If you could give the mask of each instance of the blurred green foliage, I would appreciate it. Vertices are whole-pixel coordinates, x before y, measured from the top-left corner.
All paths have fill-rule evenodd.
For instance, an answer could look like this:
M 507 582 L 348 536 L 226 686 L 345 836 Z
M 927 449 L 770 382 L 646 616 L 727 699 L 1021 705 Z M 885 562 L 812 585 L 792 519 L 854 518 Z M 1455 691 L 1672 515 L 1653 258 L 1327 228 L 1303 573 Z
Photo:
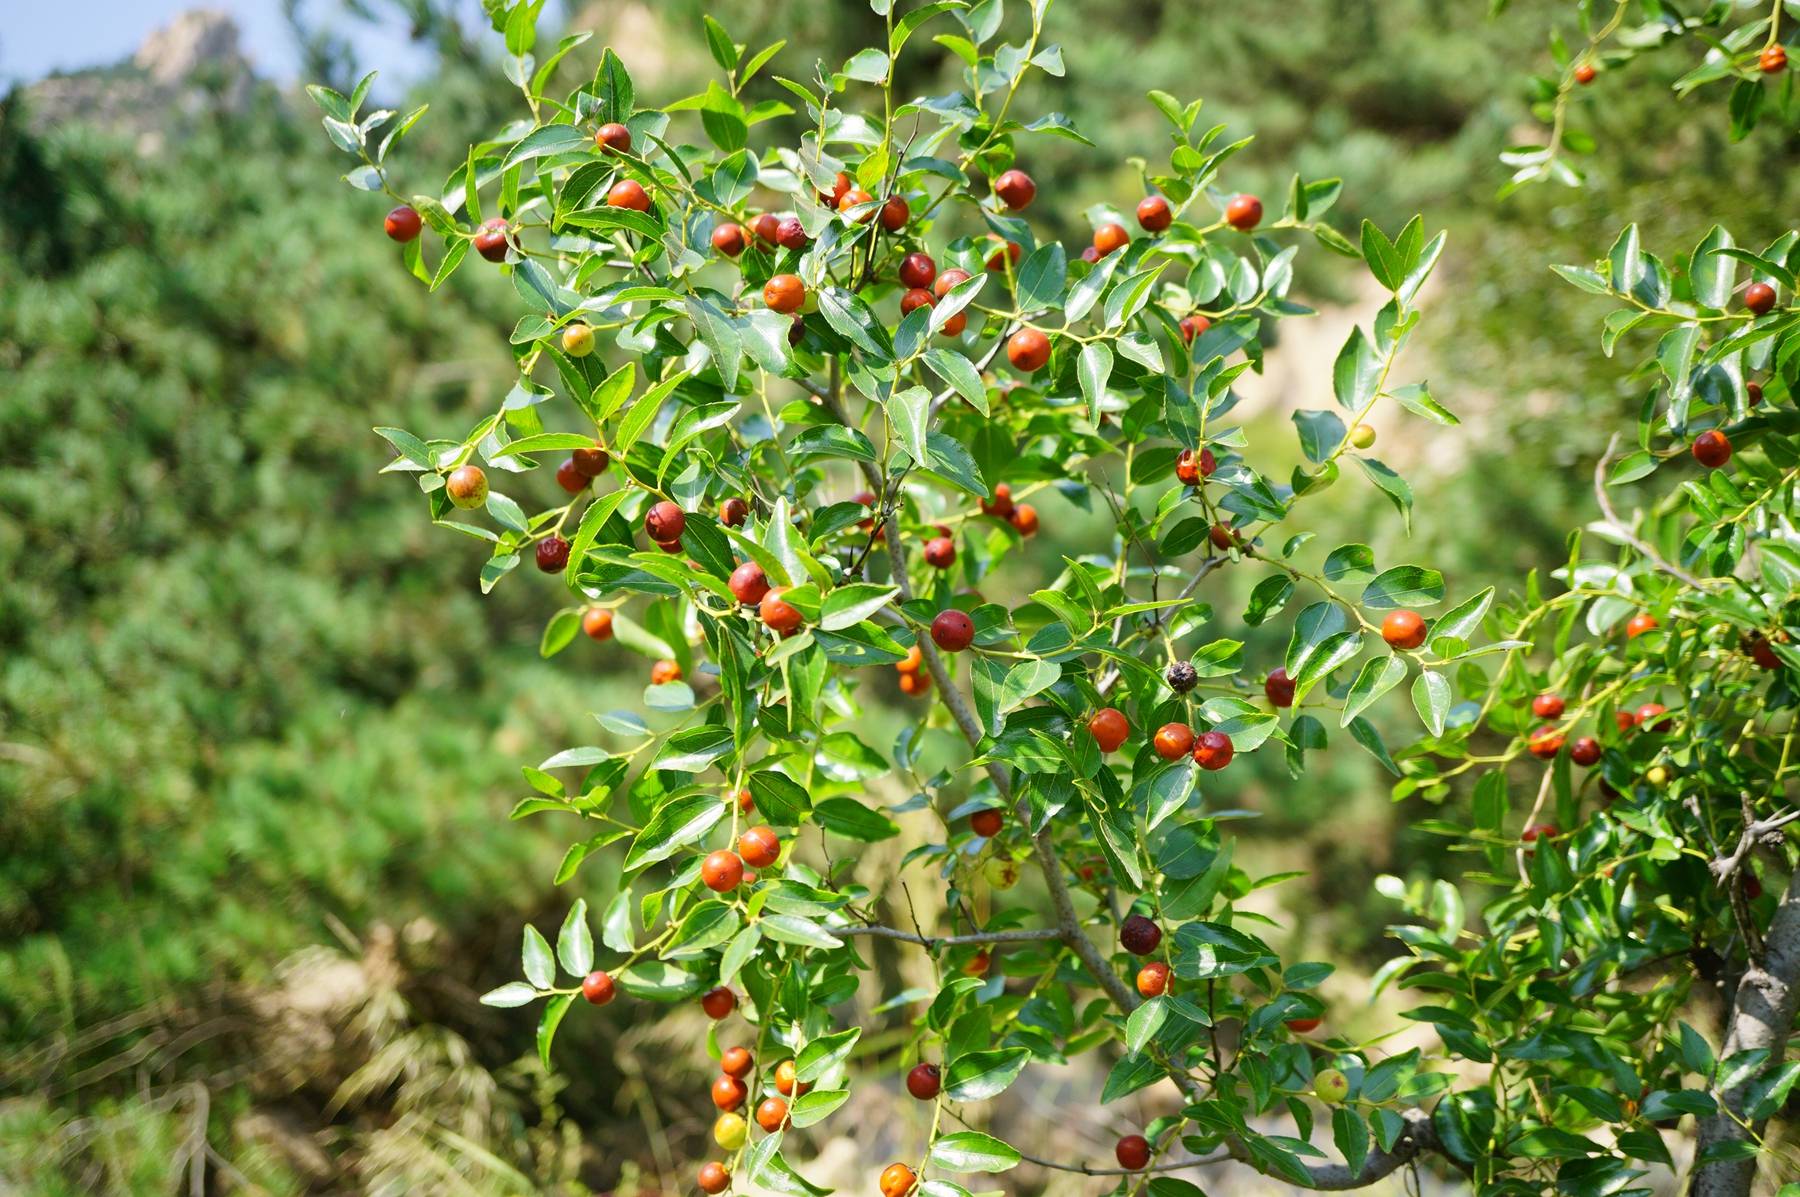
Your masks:
M 523 912 L 555 904 L 549 841 L 503 825 L 521 758 L 566 742 L 642 669 L 621 648 L 580 643 L 549 665 L 535 655 L 548 592 L 525 584 L 478 603 L 474 575 L 481 549 L 424 526 L 410 479 L 375 474 L 387 455 L 371 424 L 436 425 L 490 404 L 510 318 L 504 281 L 471 268 L 458 273 L 451 302 L 426 296 L 379 233 L 381 201 L 343 189 L 315 127 L 284 99 L 260 90 L 249 110 L 202 115 L 155 154 L 79 126 L 28 129 L 28 97 L 0 107 L 0 738 L 0 1052 L 24 1049 L 143 1005 L 180 1002 L 214 980 L 259 980 L 293 949 L 328 939 L 333 918 L 355 928 L 422 914 L 477 945 L 508 939 Z M 1040 232 L 1083 241 L 1090 204 L 1131 205 L 1142 191 L 1134 154 L 1150 155 L 1164 136 L 1145 89 L 1206 98 L 1210 117 L 1259 140 L 1238 163 L 1266 196 L 1280 194 L 1292 172 L 1346 179 L 1338 222 L 1418 210 L 1452 235 L 1425 332 L 1434 392 L 1467 421 L 1446 433 L 1406 424 L 1423 511 L 1415 546 L 1376 545 L 1382 560 L 1429 556 L 1469 590 L 1560 559 L 1562 530 L 1588 515 L 1587 472 L 1601 447 L 1591 415 L 1636 404 L 1633 385 L 1592 348 L 1593 302 L 1552 279 L 1546 264 L 1601 255 L 1600 231 L 1639 221 L 1647 244 L 1692 244 L 1729 187 L 1745 245 L 1774 233 L 1797 199 L 1792 140 L 1770 126 L 1735 145 L 1713 110 L 1669 128 L 1675 60 L 1605 75 L 1576 101 L 1598 141 L 1586 191 L 1539 188 L 1497 203 L 1498 153 L 1528 123 L 1522 78 L 1545 60 L 1543 33 L 1565 4 L 1517 0 L 1492 22 L 1478 3 L 1291 0 L 1277 10 L 1143 0 L 1057 0 L 1050 23 L 1070 70 L 1021 102 L 1066 111 L 1100 151 L 1041 137 L 1029 146 Z M 1240 826 L 1274 865 L 1317 870 L 1287 902 L 1308 913 L 1298 930 L 1375 965 L 1387 908 L 1369 892 L 1374 873 L 1428 868 L 1435 845 L 1402 841 L 1381 777 L 1347 758 L 1297 790 L 1271 762 L 1242 782 L 1241 802 L 1266 817 Z M 660 31 L 657 47 L 619 46 L 640 81 L 666 98 L 697 90 L 711 68 L 696 30 L 703 10 L 753 46 L 788 38 L 774 72 L 808 77 L 815 59 L 833 69 L 878 26 L 862 4 L 804 0 L 674 0 L 654 7 L 598 6 L 600 35 L 563 69 L 590 70 L 612 21 Z M 434 107 L 407 149 L 413 186 L 430 191 L 451 167 L 452 134 L 488 123 L 507 101 L 441 24 L 427 27 L 446 55 L 442 73 L 417 87 Z M 906 61 L 902 91 L 948 91 L 955 59 L 922 38 Z M 1375 498 L 1346 486 L 1320 536 L 1352 540 Z M 1074 551 L 1088 526 L 1050 503 L 1045 535 Z M 1329 276 L 1306 280 L 1322 301 L 1353 299 Z M 589 1085 L 574 1112 L 599 1118 L 609 1099 Z M 35 1114 L 0 1126 L 0 1139 L 38 1135 Z M 447 966 L 478 974 L 494 965 L 478 948 Z M 1300 374 L 1325 386 L 1330 348 Z M 784 96 L 765 76 L 753 98 Z

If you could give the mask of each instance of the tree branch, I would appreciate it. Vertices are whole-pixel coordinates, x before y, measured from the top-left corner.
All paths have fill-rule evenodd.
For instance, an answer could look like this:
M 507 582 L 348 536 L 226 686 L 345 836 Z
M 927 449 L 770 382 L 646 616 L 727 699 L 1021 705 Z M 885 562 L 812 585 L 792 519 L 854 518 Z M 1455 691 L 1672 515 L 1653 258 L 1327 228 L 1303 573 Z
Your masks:
M 1722 882 L 1730 877 L 1742 864 L 1752 850 L 1762 838 L 1782 828 L 1800 818 L 1800 809 L 1777 817 L 1755 821 L 1747 824 L 1735 849 L 1728 855 L 1720 855 L 1712 861 L 1710 867 L 1715 876 Z
M 1698 591 L 1706 589 L 1706 582 L 1664 558 L 1654 546 L 1637 535 L 1619 519 L 1611 503 L 1605 483 L 1605 470 L 1618 444 L 1619 437 L 1616 431 L 1596 465 L 1594 476 L 1594 490 L 1597 502 L 1605 518 L 1605 528 L 1641 554 L 1658 568 Z
M 867 936 L 897 940 L 921 945 L 932 949 L 975 944 L 986 946 L 1061 940 L 1062 932 L 1057 928 L 1010 930 L 933 937 L 881 925 L 854 925 L 841 927 L 828 927 L 829 932 L 840 937 Z
M 1721 1061 L 1739 1052 L 1765 1049 L 1779 1061 L 1800 1005 L 1800 873 L 1792 874 L 1766 933 L 1761 958 L 1752 960 L 1737 984 L 1725 1037 L 1718 1054 Z M 1760 1138 L 1767 1120 L 1748 1121 L 1743 1112 L 1760 1070 L 1753 1070 L 1717 1096 L 1724 1108 L 1699 1123 L 1698 1154 L 1724 1144 Z M 1711 1161 L 1695 1168 L 1690 1191 L 1693 1197 L 1746 1197 L 1757 1173 L 1755 1156 Z

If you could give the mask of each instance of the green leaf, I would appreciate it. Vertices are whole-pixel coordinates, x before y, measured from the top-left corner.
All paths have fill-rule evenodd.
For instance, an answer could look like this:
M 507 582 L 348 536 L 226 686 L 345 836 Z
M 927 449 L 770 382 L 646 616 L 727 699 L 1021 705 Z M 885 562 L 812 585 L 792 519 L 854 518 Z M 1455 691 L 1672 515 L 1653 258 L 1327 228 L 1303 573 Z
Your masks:
M 1158 996 L 1141 1004 L 1127 1017 L 1125 1042 L 1128 1052 L 1141 1053 L 1153 1038 L 1167 1016 L 1167 1003 Z
M 817 922 L 797 915 L 785 914 L 768 914 L 763 917 L 758 925 L 768 938 L 781 942 L 824 949 L 840 948 L 843 942 Z
M 592 970 L 594 957 L 592 934 L 587 922 L 587 906 L 584 899 L 577 899 L 567 915 L 560 931 L 556 947 L 557 957 L 565 972 L 578 978 L 583 977 Z
M 986 388 L 972 362 L 959 352 L 943 348 L 932 348 L 924 356 L 925 364 L 960 396 L 972 404 L 985 417 L 988 413 Z
M 1353 682 L 1346 698 L 1340 726 L 1347 727 L 1362 712 L 1400 681 L 1406 675 L 1406 665 L 1403 659 L 1392 653 L 1384 657 L 1373 658 L 1366 662 Z
M 1366 585 L 1361 597 L 1362 605 L 1373 610 L 1381 610 L 1434 605 L 1443 599 L 1445 591 L 1442 575 L 1438 571 L 1414 565 L 1400 565 L 1384 571 Z
M 1367 336 L 1359 326 L 1353 329 L 1337 356 L 1333 370 L 1334 393 L 1337 400 L 1346 410 L 1359 411 L 1374 398 L 1381 374 L 1382 362 Z
M 480 998 L 481 1004 L 497 1008 L 513 1008 L 525 1005 L 541 996 L 538 990 L 526 983 L 517 981 L 507 983 L 488 992 Z
M 807 1084 L 815 1083 L 844 1062 L 861 1034 L 861 1028 L 854 1028 L 823 1036 L 808 1042 L 795 1058 L 795 1075 L 798 1080 Z
M 1452 698 L 1452 688 L 1450 682 L 1440 674 L 1431 670 L 1423 670 L 1414 683 L 1411 696 L 1414 706 L 1427 728 L 1434 736 L 1442 734 L 1445 720 Z
M 964 1102 L 986 1100 L 1004 1091 L 1018 1076 L 1030 1058 L 1028 1050 L 1015 1047 L 974 1052 L 956 1058 L 951 1064 L 945 1077 L 944 1096 L 953 1101 Z
M 1012 1169 L 1023 1158 L 1017 1150 L 1001 1140 L 977 1131 L 960 1131 L 942 1136 L 932 1143 L 928 1163 L 959 1173 L 997 1173 Z
M 886 816 L 865 806 L 853 798 L 839 796 L 822 800 L 813 809 L 813 819 L 821 828 L 833 834 L 863 842 L 877 842 L 899 834 L 899 826 Z
M 553 124 L 536 129 L 519 141 L 507 155 L 502 168 L 508 170 L 532 159 L 555 154 L 587 151 L 593 147 L 589 135 L 571 124 Z
M 1093 341 L 1085 344 L 1078 358 L 1077 373 L 1082 393 L 1087 402 L 1089 423 L 1095 423 L 1099 421 L 1101 401 L 1112 372 L 1114 359 L 1112 352 L 1104 342 Z
M 629 872 L 668 858 L 685 846 L 698 840 L 724 816 L 726 804 L 715 794 L 699 793 L 676 798 L 662 806 L 635 838 L 627 852 L 623 868 Z
M 1361 1114 L 1347 1105 L 1340 1105 L 1334 1108 L 1332 1115 L 1333 1138 L 1336 1145 L 1344 1157 L 1352 1175 L 1358 1174 L 1367 1157 L 1369 1142 L 1369 1129 Z
M 1065 253 L 1060 243 L 1050 242 L 1040 246 L 1027 257 L 1019 269 L 1017 284 L 1017 307 L 1022 313 L 1057 307 L 1061 302 L 1064 294 L 1067 269 Z
M 554 1036 L 559 1025 L 574 999 L 575 993 L 553 995 L 547 1003 L 541 1017 L 537 1031 L 537 1047 L 541 1062 L 546 1069 L 550 1068 L 550 1052 Z
M 843 1104 L 849 1095 L 848 1089 L 817 1090 L 803 1094 L 794 1099 L 789 1110 L 790 1121 L 794 1127 L 807 1127 L 822 1121 Z
M 550 946 L 540 932 L 532 925 L 526 924 L 523 930 L 522 957 L 523 970 L 526 980 L 539 990 L 549 989 L 555 981 L 555 965 Z
M 836 588 L 826 595 L 821 607 L 819 626 L 826 630 L 839 630 L 861 623 L 889 604 L 898 593 L 898 586 L 884 586 L 871 583 L 853 583 Z

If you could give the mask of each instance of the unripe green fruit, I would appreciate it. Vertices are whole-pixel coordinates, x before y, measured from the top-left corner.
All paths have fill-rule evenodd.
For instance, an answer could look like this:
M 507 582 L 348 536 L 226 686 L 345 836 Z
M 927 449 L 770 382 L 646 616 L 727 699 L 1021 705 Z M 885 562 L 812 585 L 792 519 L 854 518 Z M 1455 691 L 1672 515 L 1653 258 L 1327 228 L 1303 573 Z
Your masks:
M 445 489 L 453 505 L 460 509 L 474 509 L 482 506 L 488 497 L 489 487 L 485 474 L 478 466 L 464 465 L 452 471 L 446 481 Z
M 593 352 L 595 344 L 595 336 L 592 328 L 584 323 L 577 322 L 569 325 L 562 331 L 561 344 L 563 351 L 569 356 L 579 358 L 586 357 Z
M 1006 857 L 996 857 L 985 866 L 984 875 L 991 886 L 997 890 L 1009 890 L 1019 882 L 1021 872 L 1018 863 Z
M 1333 1105 L 1342 1103 L 1349 1095 L 1349 1080 L 1342 1071 L 1335 1069 L 1325 1069 L 1315 1075 L 1313 1094 L 1322 1102 Z
M 1369 425 L 1365 423 L 1359 423 L 1351 431 L 1349 437 L 1351 445 L 1355 448 L 1361 450 L 1368 449 L 1375 444 L 1377 437 L 1376 431 Z
M 747 1140 L 747 1123 L 743 1117 L 734 1113 L 724 1113 L 719 1116 L 714 1125 L 713 1132 L 715 1142 L 725 1151 L 735 1151 L 741 1148 Z

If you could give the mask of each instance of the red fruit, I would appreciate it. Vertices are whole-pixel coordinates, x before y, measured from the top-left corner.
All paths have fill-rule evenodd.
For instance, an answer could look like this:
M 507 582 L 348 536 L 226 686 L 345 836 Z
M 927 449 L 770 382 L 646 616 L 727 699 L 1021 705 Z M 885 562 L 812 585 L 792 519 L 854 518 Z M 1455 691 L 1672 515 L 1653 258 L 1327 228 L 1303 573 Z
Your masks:
M 909 288 L 927 288 L 931 286 L 937 275 L 935 263 L 931 257 L 924 253 L 915 252 L 907 254 L 902 260 L 898 272 L 899 280 Z
M 1392 647 L 1403 650 L 1415 649 L 1425 642 L 1426 634 L 1425 623 L 1421 616 L 1410 610 L 1395 610 L 1386 616 L 1382 625 L 1382 637 Z
M 912 1170 L 903 1163 L 892 1163 L 880 1173 L 879 1186 L 882 1197 L 904 1197 L 911 1192 L 916 1183 L 916 1177 Z
M 958 268 L 951 268 L 936 276 L 932 289 L 936 297 L 941 299 L 954 287 L 972 277 L 968 272 Z
M 672 501 L 662 500 L 653 505 L 646 514 L 644 526 L 650 538 L 660 543 L 679 540 L 685 529 L 685 513 L 681 507 Z
M 715 1161 L 709 1161 L 700 1168 L 696 1182 L 701 1191 L 709 1195 L 717 1195 L 731 1186 L 731 1174 L 723 1165 Z
M 1554 759 L 1564 744 L 1564 735 L 1552 725 L 1543 725 L 1532 732 L 1527 741 L 1528 749 L 1533 756 L 1543 760 Z
M 571 494 L 579 493 L 590 484 L 591 478 L 580 471 L 572 458 L 560 463 L 555 472 L 555 477 L 558 484 L 562 489 Z
M 1147 1166 L 1150 1158 L 1150 1148 L 1148 1142 L 1143 1136 L 1134 1134 L 1123 1137 L 1118 1140 L 1115 1150 L 1115 1154 L 1120 1166 L 1133 1171 L 1140 1170 Z
M 740 255 L 747 246 L 747 236 L 744 227 L 734 222 L 726 222 L 715 227 L 711 236 L 711 243 L 714 249 L 725 256 L 734 258 Z
M 589 478 L 597 477 L 606 471 L 610 463 L 610 456 L 604 449 L 596 448 L 579 448 L 572 451 L 571 459 L 576 469 Z
M 967 312 L 958 311 L 942 324 L 939 330 L 940 335 L 949 338 L 960 336 L 967 326 Z
M 485 221 L 473 239 L 473 247 L 480 256 L 491 262 L 500 263 L 506 260 L 508 248 L 508 223 L 503 217 L 494 217 Z
M 615 997 L 615 984 L 610 975 L 603 971 L 597 970 L 587 974 L 582 983 L 582 994 L 587 1001 L 596 1005 L 605 1005 Z
M 537 542 L 535 549 L 535 558 L 537 566 L 542 572 L 553 573 L 563 571 L 569 558 L 570 546 L 568 541 L 557 535 L 552 535 Z
M 1585 767 L 1590 767 L 1600 761 L 1602 750 L 1600 743 L 1594 737 L 1582 737 L 1575 740 L 1570 746 L 1570 757 L 1573 763 Z
M 803 622 L 803 617 L 797 609 L 780 597 L 788 588 L 783 587 L 769 590 L 760 601 L 759 614 L 764 624 L 779 635 L 786 636 L 799 629 Z
M 919 647 L 916 643 L 909 648 L 907 657 L 893 667 L 901 674 L 918 674 L 923 664 L 923 656 Z
M 803 1095 L 813 1087 L 811 1083 L 798 1083 L 794 1063 L 792 1059 L 782 1061 L 777 1067 L 775 1077 L 776 1088 L 781 1094 L 788 1096 Z
M 1209 530 L 1209 539 L 1214 548 L 1220 551 L 1226 551 L 1241 543 L 1241 538 L 1235 530 L 1222 523 L 1214 523 Z
M 985 951 L 979 951 L 962 967 L 962 972 L 966 975 L 980 977 L 986 975 L 991 966 L 990 954 Z
M 749 829 L 740 836 L 738 843 L 738 851 L 744 862 L 754 868 L 763 869 L 775 864 L 780 855 L 780 840 L 770 827 L 758 825 Z
M 1146 964 L 1140 969 L 1136 977 L 1136 987 L 1140 995 L 1147 999 L 1162 995 L 1168 988 L 1170 969 L 1168 965 L 1159 961 Z
M 751 790 L 745 788 L 739 790 L 737 796 L 737 804 L 740 811 L 746 813 L 752 810 L 754 805 L 754 798 Z
M 676 661 L 666 659 L 662 659 L 653 663 L 650 675 L 652 685 L 660 685 L 672 683 L 681 679 L 683 675 L 682 669 Z
M 782 220 L 773 213 L 765 213 L 757 216 L 752 223 L 752 229 L 757 238 L 765 244 L 772 246 L 777 243 L 778 230 Z
M 1229 737 L 1223 733 L 1215 731 L 1204 732 L 1198 739 L 1193 754 L 1193 759 L 1206 770 L 1215 771 L 1225 768 L 1234 757 L 1234 747 Z
M 1127 917 L 1120 926 L 1119 943 L 1130 953 L 1144 957 L 1155 951 L 1162 939 L 1162 931 L 1157 924 L 1145 916 L 1134 914 Z
M 1544 693 L 1536 696 L 1530 705 L 1534 715 L 1542 719 L 1557 719 L 1564 713 L 1565 707 L 1564 700 L 1558 695 L 1551 693 Z
M 746 522 L 750 508 L 745 500 L 734 496 L 726 499 L 720 504 L 719 511 L 720 523 L 730 527 L 740 527 Z
M 1626 636 L 1631 639 L 1653 630 L 1659 626 L 1656 619 L 1648 613 L 1640 612 L 1629 619 L 1626 625 Z
M 939 1066 L 923 1061 L 907 1073 L 906 1084 L 909 1093 L 915 1098 L 922 1101 L 934 1100 L 941 1090 L 941 1075 Z
M 930 291 L 920 288 L 915 288 L 905 292 L 902 296 L 899 307 L 903 317 L 920 308 L 934 306 L 935 300 Z
M 1753 315 L 1760 316 L 1766 313 L 1774 307 L 1777 296 L 1773 287 L 1763 282 L 1753 282 L 1744 290 L 1744 305 Z
M 1111 753 L 1120 747 L 1129 736 L 1130 727 L 1126 717 L 1115 708 L 1107 707 L 1099 710 L 1088 721 L 1087 728 L 1102 753 Z
M 481 506 L 486 501 L 489 491 L 489 486 L 484 473 L 478 466 L 464 465 L 452 471 L 446 479 L 445 490 L 453 505 L 460 509 L 470 509 Z
M 991 808 L 975 811 L 969 817 L 969 827 L 974 834 L 983 838 L 992 838 L 998 834 L 1003 826 L 1004 816 L 1000 810 Z
M 735 569 L 729 579 L 729 587 L 739 603 L 746 606 L 759 604 L 771 588 L 764 569 L 754 561 L 745 561 Z
M 1022 210 L 1032 202 L 1036 193 L 1035 183 L 1024 171 L 1012 169 L 1003 173 L 994 183 L 994 192 L 1007 207 L 1014 211 Z
M 848 213 L 851 209 L 872 203 L 874 198 L 866 191 L 860 188 L 853 187 L 840 196 L 835 206 L 839 212 Z M 867 224 L 874 216 L 874 211 L 866 211 L 854 218 L 857 224 Z
M 1014 509 L 1009 485 L 1002 483 L 995 487 L 991 499 L 979 501 L 980 510 L 985 514 L 993 515 L 1003 519 L 1009 519 Z
M 1579 64 L 1574 68 L 1573 77 L 1578 84 L 1585 85 L 1591 84 L 1597 75 L 1597 69 L 1590 63 L 1584 62 Z
M 939 569 L 951 568 L 956 559 L 955 542 L 948 536 L 939 536 L 928 541 L 924 548 L 924 559 L 930 565 Z
M 904 197 L 894 196 L 886 201 L 879 210 L 879 222 L 884 231 L 897 232 L 906 226 L 910 219 L 910 207 Z
M 853 188 L 853 182 L 845 172 L 840 171 L 835 174 L 830 192 L 820 190 L 818 197 L 821 204 L 828 207 L 837 207 L 843 196 Z
M 1620 731 L 1630 731 L 1636 724 L 1636 717 L 1634 713 L 1624 710 L 1617 710 L 1615 714 L 1615 723 Z
M 1782 663 L 1768 639 L 1757 633 L 1748 639 L 1745 650 L 1759 667 L 1765 670 L 1775 670 L 1781 668 Z
M 751 1051 L 740 1046 L 735 1046 L 724 1050 L 721 1056 L 721 1067 L 723 1072 L 731 1077 L 740 1078 L 747 1076 L 754 1066 L 754 1060 Z
M 1726 464 L 1732 455 L 1732 448 L 1728 438 L 1721 430 L 1709 430 L 1700 434 L 1692 444 L 1691 451 L 1695 459 L 1704 466 L 1710 469 L 1716 469 Z
M 803 250 L 809 242 L 804 226 L 796 216 L 788 216 L 779 220 L 776 231 L 776 240 L 781 247 L 792 250 Z
M 607 197 L 607 205 L 642 212 L 648 211 L 650 207 L 650 199 L 642 186 L 636 180 L 626 179 L 618 182 L 609 191 Z
M 1009 522 L 1023 536 L 1032 536 L 1039 530 L 1039 518 L 1035 507 L 1029 504 L 1019 504 L 1009 518 Z
M 705 885 L 715 892 L 728 892 L 736 888 L 742 880 L 744 871 L 743 861 L 734 853 L 727 850 L 718 850 L 709 854 L 702 863 L 701 877 Z
M 1015 268 L 1021 259 L 1024 250 L 1019 243 L 1007 241 L 1002 248 L 998 248 L 985 260 L 985 268 L 989 271 L 1003 271 L 1006 267 L 1007 258 Z M 990 240 L 1002 240 L 995 235 Z
M 1758 382 L 1746 382 L 1745 388 L 1748 406 L 1754 407 L 1760 404 L 1763 398 L 1763 388 Z
M 1292 707 L 1295 698 L 1296 684 L 1288 675 L 1284 668 L 1277 668 L 1268 675 L 1264 684 L 1265 695 L 1272 706 L 1280 708 Z
M 767 1097 L 759 1104 L 755 1112 L 756 1121 L 766 1132 L 773 1133 L 781 1129 L 786 1125 L 788 1117 L 788 1103 L 780 1097 Z
M 422 219 L 417 211 L 409 205 L 402 205 L 390 211 L 385 218 L 384 227 L 387 236 L 398 242 L 409 242 L 418 237 L 422 229 Z
M 1263 205 L 1257 197 L 1247 194 L 1241 194 L 1230 200 L 1225 209 L 1225 219 L 1228 224 L 1241 231 L 1249 231 L 1259 224 L 1263 215 Z
M 1159 232 L 1167 229 L 1172 221 L 1172 212 L 1168 202 L 1163 196 L 1150 196 L 1140 201 L 1136 209 L 1136 218 L 1142 228 L 1151 232 Z
M 920 673 L 902 673 L 897 681 L 901 692 L 911 696 L 921 695 L 929 691 L 931 684 L 931 678 L 928 674 Z
M 1521 841 L 1526 844 L 1532 844 L 1541 839 L 1548 841 L 1555 838 L 1561 833 L 1554 824 L 1546 823 L 1534 825 L 1525 829 L 1521 836 Z
M 1210 329 L 1210 319 L 1204 315 L 1194 314 L 1182 319 L 1179 324 L 1183 339 L 1185 344 L 1192 344 L 1196 337 Z
M 951 652 L 962 652 L 971 645 L 974 637 L 974 626 L 969 616 L 960 610 L 948 609 L 937 614 L 930 626 L 930 634 L 938 648 Z
M 1317 1017 L 1288 1020 L 1285 1025 L 1292 1032 L 1296 1034 L 1308 1034 L 1318 1029 L 1323 1020 Z
M 1025 373 L 1034 373 L 1048 363 L 1050 355 L 1049 339 L 1037 329 L 1026 328 L 1014 333 L 1007 343 L 1007 356 L 1013 367 Z
M 1189 486 L 1198 486 L 1217 469 L 1217 460 L 1209 449 L 1202 448 L 1197 455 L 1193 450 L 1183 449 L 1176 459 L 1175 472 L 1178 480 Z
M 1091 264 L 1096 263 L 1100 260 L 1101 255 L 1098 249 L 1091 244 L 1083 248 L 1080 255 L 1080 259 Z
M 1666 714 L 1667 708 L 1661 704 L 1652 702 L 1641 705 L 1635 712 L 1635 718 L 1638 725 L 1648 727 L 1651 732 L 1666 732 L 1672 726 L 1672 719 L 1660 718 Z
M 736 1008 L 737 1000 L 734 993 L 727 987 L 720 986 L 707 991 L 702 997 L 701 1002 L 704 1012 L 713 1020 L 720 1020 L 726 1017 Z
M 583 614 L 582 625 L 583 632 L 594 640 L 603 641 L 611 638 L 613 634 L 613 613 L 602 608 L 590 608 Z
M 1193 731 L 1186 725 L 1178 722 L 1170 722 L 1158 729 L 1153 738 L 1153 748 L 1163 760 L 1177 760 L 1192 750 L 1194 743 Z
M 1763 890 L 1759 880 L 1755 875 L 1745 874 L 1743 878 L 1743 890 L 1747 900 L 1754 901 L 1762 896 Z
M 605 150 L 622 153 L 630 151 L 632 144 L 632 138 L 629 130 L 625 125 L 615 122 L 602 124 L 596 131 L 594 140 L 598 146 Z
M 771 310 L 782 313 L 791 313 L 798 310 L 805 302 L 806 291 L 802 280 L 794 274 L 779 274 L 769 279 L 763 290 L 764 302 Z
M 1102 258 L 1130 244 L 1130 235 L 1122 226 L 1115 223 L 1107 223 L 1098 227 L 1093 234 L 1093 246 Z
M 747 1085 L 737 1077 L 727 1074 L 721 1074 L 711 1085 L 711 1097 L 716 1107 L 723 1111 L 735 1111 L 743 1105 L 748 1095 Z
M 1759 55 L 1758 62 L 1759 69 L 1765 74 L 1774 74 L 1785 70 L 1787 65 L 1787 55 L 1784 47 L 1778 44 L 1765 47 Z

